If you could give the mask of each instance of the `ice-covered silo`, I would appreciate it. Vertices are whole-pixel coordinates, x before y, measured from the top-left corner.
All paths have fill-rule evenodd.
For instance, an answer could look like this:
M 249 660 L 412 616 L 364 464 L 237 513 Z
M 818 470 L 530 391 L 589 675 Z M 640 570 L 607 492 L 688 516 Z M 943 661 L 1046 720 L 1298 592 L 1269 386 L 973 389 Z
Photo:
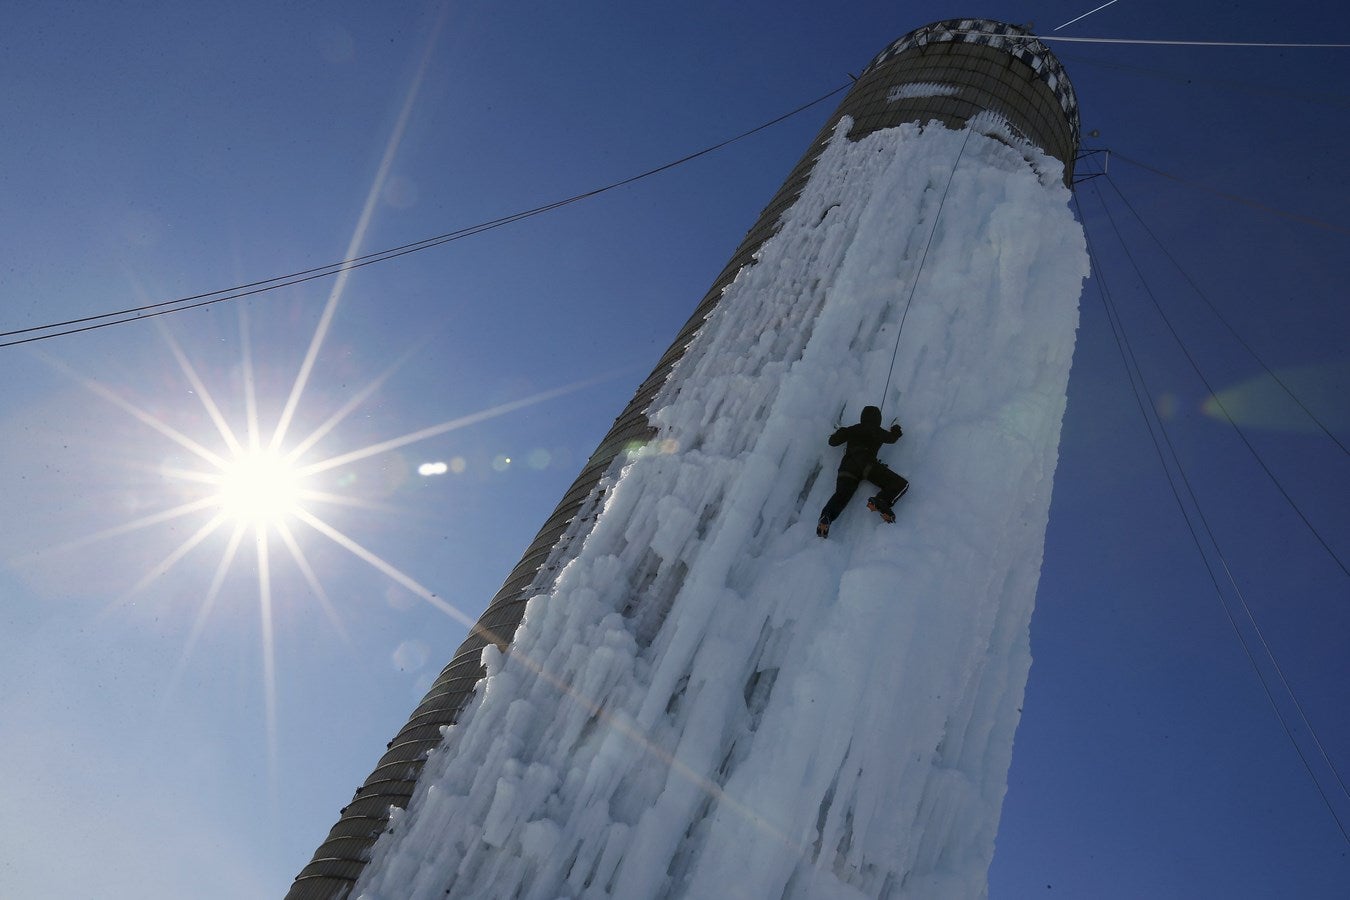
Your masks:
M 600 445 L 481 618 L 292 887 L 291 899 L 357 897 L 971 897 L 983 892 L 1029 660 L 1028 638 L 1087 254 L 1067 200 L 1079 129 L 1075 97 L 1061 66 L 1043 44 L 1018 27 L 971 19 L 936 22 L 895 41 L 867 67 Z M 824 542 L 813 530 L 840 456 L 824 439 L 868 403 L 902 419 L 905 437 L 882 457 L 913 483 L 890 526 L 866 510 L 862 491 Z

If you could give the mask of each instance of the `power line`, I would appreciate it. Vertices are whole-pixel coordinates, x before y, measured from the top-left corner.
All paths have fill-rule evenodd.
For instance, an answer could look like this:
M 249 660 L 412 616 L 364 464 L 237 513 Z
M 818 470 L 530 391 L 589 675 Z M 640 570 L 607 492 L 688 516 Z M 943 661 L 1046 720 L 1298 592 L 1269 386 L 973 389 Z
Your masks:
M 1109 1 L 1060 25 L 1053 29 L 1053 31 L 1058 31 L 1110 6 L 1119 1 L 1117 0 L 1107 0 Z
M 1292 688 L 1271 648 L 1229 566 L 1228 561 L 1212 529 L 1182 464 L 1178 453 L 1163 420 L 1159 416 L 1158 427 L 1166 442 L 1178 473 L 1185 487 L 1198 518 L 1215 550 L 1230 585 L 1265 652 L 1288 696 L 1294 705 L 1302 721 L 1328 768 L 1346 796 L 1350 800 L 1350 793 L 1307 716 L 1300 701 Z M 1108 219 L 1119 242 L 1156 307 L 1157 301 L 1138 266 L 1134 265 L 1134 261 L 1099 189 L 1094 184 L 1094 192 Z M 1151 394 L 1147 391 L 1142 372 L 1136 359 L 1135 366 L 1139 371 L 1140 383 L 1145 386 L 1146 394 L 1153 403 Z M 1183 344 L 1182 348 L 1189 360 L 1190 356 Z M 1122 336 L 1124 333 L 1123 320 L 1121 326 Z M 1158 311 L 1161 316 L 1163 311 L 1158 307 Z M 1116 315 L 1119 320 L 1118 309 Z M 1164 314 L 1162 319 L 1167 320 Z M 1111 179 L 1107 176 L 1108 183 Z
M 1239 334 L 1168 249 L 1166 245 L 1148 225 L 1135 207 L 1125 196 L 1113 179 L 1107 173 L 1106 180 L 1146 232 L 1210 310 L 1234 338 L 1323 433 L 1339 447 L 1345 455 L 1350 455 L 1350 451 L 1308 407 Z
M 280 289 L 386 261 L 475 235 L 579 202 L 656 175 L 717 151 L 795 116 L 831 98 L 852 85 L 846 84 L 753 128 L 700 150 L 633 176 L 557 201 L 403 245 L 299 271 L 220 289 L 115 311 L 1 332 L 0 338 L 17 338 L 0 343 L 0 348 L 35 342 L 193 309 Z
M 1110 155 L 1127 163 L 1146 170 L 1160 176 L 1213 194 L 1222 198 L 1278 216 L 1344 234 L 1350 234 L 1350 228 L 1323 220 L 1271 206 L 1256 200 L 1210 187 L 1161 170 L 1128 157 L 1113 148 Z
M 1204 41 L 1157 39 L 1141 39 L 1022 34 L 999 34 L 999 40 L 1050 41 L 1078 43 L 1202 47 L 1245 48 L 1316 49 L 1350 49 L 1350 43 L 1278 42 Z M 987 39 L 991 36 L 986 32 L 975 30 L 952 29 L 946 33 L 974 36 Z
M 1090 234 L 1085 230 L 1087 249 L 1101 299 L 1133 393 L 1169 486 L 1223 611 L 1285 734 L 1345 841 L 1350 845 L 1350 835 L 1299 744 L 1278 705 L 1267 680 L 1259 665 L 1230 608 L 1174 479 L 1154 427 L 1154 419 L 1171 453 L 1173 462 L 1190 496 L 1193 505 L 1248 617 L 1281 681 L 1328 766 L 1345 793 L 1345 786 L 1307 718 L 1236 584 L 1223 553 L 1205 517 L 1162 419 L 1148 414 L 1148 409 L 1156 409 L 1155 402 L 1124 328 L 1123 320 L 1111 297 L 1104 273 L 1098 263 Z M 1076 192 L 1073 199 L 1081 221 L 1086 222 Z
M 1288 97 L 1305 102 L 1337 106 L 1350 106 L 1350 95 L 1337 93 L 1297 90 L 1279 85 L 1211 77 L 1204 75 L 1174 71 L 1154 67 L 1123 63 L 1065 53 L 1057 53 L 1061 62 L 1127 72 L 1186 85 L 1195 84 L 1212 86 L 1255 96 Z
M 1346 576 L 1350 577 L 1350 570 L 1304 513 L 1299 505 L 1288 492 L 1242 429 L 1232 417 L 1157 299 L 1123 238 L 1109 208 L 1103 202 L 1102 209 L 1120 241 L 1121 247 L 1139 279 L 1152 304 L 1193 370 L 1224 417 L 1267 477 L 1305 526 Z
M 1249 621 L 1269 660 L 1327 766 L 1344 793 L 1350 797 L 1344 782 L 1330 758 L 1264 636 L 1233 574 L 1220 544 L 1211 528 L 1162 417 L 1148 415 L 1139 396 L 1139 388 L 1148 400 L 1148 409 L 1156 409 L 1156 402 L 1148 386 L 1141 366 L 1126 333 L 1123 318 L 1105 286 L 1105 279 L 1100 267 L 1093 266 L 1101 281 L 1103 301 L 1107 308 L 1123 357 L 1128 351 L 1127 373 L 1132 362 L 1131 387 L 1137 374 L 1139 385 L 1135 393 L 1171 488 L 1215 589 L 1218 599 L 1286 734 L 1345 838 L 1350 844 L 1350 837 L 1294 737 L 1246 640 L 1234 619 L 1199 540 L 1153 431 L 1153 421 L 1167 446 L 1173 463 L 1199 520 Z M 1099 190 L 1093 189 L 1104 211 L 1109 212 Z M 1122 236 L 1112 222 L 1117 239 L 1129 255 Z M 1143 274 L 1135 266 L 1136 273 L 1142 281 Z
M 1308 49 L 1350 49 L 1350 43 L 1316 43 L 1268 42 L 1202 41 L 1180 40 L 1076 37 L 1049 35 L 1028 35 L 1023 39 L 1081 43 L 1202 47 Z M 1018 34 L 1007 37 L 1023 37 Z

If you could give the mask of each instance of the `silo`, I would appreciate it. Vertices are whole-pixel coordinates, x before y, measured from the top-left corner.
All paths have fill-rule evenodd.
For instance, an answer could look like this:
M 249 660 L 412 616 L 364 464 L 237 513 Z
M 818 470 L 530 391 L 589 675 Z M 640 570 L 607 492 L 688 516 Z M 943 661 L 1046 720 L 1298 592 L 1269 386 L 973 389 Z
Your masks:
M 933 23 L 896 40 L 870 63 L 777 192 L 663 356 L 615 422 L 468 636 L 360 788 L 287 896 L 296 900 L 347 897 L 367 864 L 373 844 L 386 829 L 392 807 L 407 807 L 431 752 L 442 745 L 444 729 L 457 721 L 484 675 L 484 650 L 491 645 L 509 651 L 529 601 L 554 589 L 562 571 L 577 558 L 604 514 L 625 468 L 659 432 L 652 405 L 678 391 L 672 380 L 698 377 L 696 364 L 684 362 L 687 350 L 698 340 L 713 340 L 705 332 L 719 314 L 719 306 L 760 262 L 767 243 L 781 232 L 815 172 L 818 161 L 841 139 L 856 145 L 876 133 L 908 125 L 924 129 L 969 129 L 1026 155 L 1030 166 L 1041 152 L 1062 163 L 1062 184 L 1070 184 L 1079 135 L 1076 99 L 1062 67 L 1042 43 L 1018 27 L 986 20 L 964 19 Z M 670 585 L 657 601 L 645 596 L 640 585 L 622 611 L 647 641 L 664 612 L 643 607 L 673 603 Z M 805 323 L 821 313 L 825 299 L 817 307 L 805 302 L 773 323 L 810 329 Z M 630 573 L 636 581 L 678 578 L 679 566 L 640 563 L 645 575 Z M 805 345 L 788 340 L 781 364 L 790 366 Z M 1054 419 L 1049 469 L 1058 437 L 1058 418 L 1053 409 L 1045 415 Z M 800 498 L 810 497 L 817 478 L 817 470 L 800 489 Z M 909 271 L 916 286 L 924 265 L 911 258 Z M 943 208 L 929 204 L 924 215 L 941 217 Z M 826 205 L 819 214 L 823 223 L 832 210 Z M 878 318 L 876 328 L 885 333 L 888 323 Z M 937 224 L 929 220 L 916 235 Z M 716 517 L 705 508 L 698 517 Z M 754 691 L 747 681 L 747 704 Z M 892 895 L 894 885 L 876 895 Z M 799 515 L 814 520 L 809 509 Z

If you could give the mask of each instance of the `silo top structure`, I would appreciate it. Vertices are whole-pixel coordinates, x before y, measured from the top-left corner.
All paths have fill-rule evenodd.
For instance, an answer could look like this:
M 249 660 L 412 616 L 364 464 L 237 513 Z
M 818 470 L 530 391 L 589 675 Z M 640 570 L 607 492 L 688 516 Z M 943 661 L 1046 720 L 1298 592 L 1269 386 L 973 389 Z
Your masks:
M 603 501 L 604 478 L 618 469 L 632 447 L 645 443 L 654 433 L 647 414 L 653 400 L 736 276 L 778 230 L 783 212 L 797 202 L 816 162 L 842 118 L 851 118 L 850 140 L 907 123 L 938 123 L 952 129 L 971 127 L 1012 145 L 1030 144 L 1063 162 L 1065 184 L 1070 183 L 1080 133 L 1075 95 L 1061 65 L 1041 42 L 1020 27 L 982 19 L 956 19 L 929 24 L 892 43 L 867 66 L 742 242 L 680 332 L 618 418 L 467 637 L 353 799 L 289 891 L 288 900 L 340 900 L 347 897 L 366 864 L 370 848 L 388 823 L 390 807 L 406 807 L 428 754 L 441 743 L 443 729 L 456 721 L 483 675 L 481 656 L 487 644 L 508 648 L 531 597 L 548 589 L 590 531 Z
M 1071 84 L 1057 58 L 1040 41 L 1020 27 L 987 20 L 961 19 L 934 23 L 914 31 L 893 43 L 872 61 L 840 108 L 856 120 L 851 137 L 903 122 L 939 121 L 951 128 L 961 128 L 983 113 L 1002 119 L 1015 138 L 1028 141 L 1065 164 L 1065 183 L 1070 185 L 1080 134 L 1077 100 Z

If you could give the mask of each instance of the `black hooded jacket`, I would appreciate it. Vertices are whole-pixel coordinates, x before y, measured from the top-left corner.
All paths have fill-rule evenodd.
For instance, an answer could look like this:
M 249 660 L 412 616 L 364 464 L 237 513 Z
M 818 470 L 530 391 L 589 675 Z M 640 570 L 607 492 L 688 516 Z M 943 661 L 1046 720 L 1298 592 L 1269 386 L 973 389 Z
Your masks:
M 877 454 L 882 445 L 895 443 L 903 434 L 898 424 L 886 429 L 881 427 L 881 410 L 874 406 L 867 406 L 862 411 L 859 424 L 839 428 L 829 437 L 830 446 L 847 445 L 843 459 L 840 464 L 840 472 L 848 472 L 863 478 L 870 465 L 876 462 Z

